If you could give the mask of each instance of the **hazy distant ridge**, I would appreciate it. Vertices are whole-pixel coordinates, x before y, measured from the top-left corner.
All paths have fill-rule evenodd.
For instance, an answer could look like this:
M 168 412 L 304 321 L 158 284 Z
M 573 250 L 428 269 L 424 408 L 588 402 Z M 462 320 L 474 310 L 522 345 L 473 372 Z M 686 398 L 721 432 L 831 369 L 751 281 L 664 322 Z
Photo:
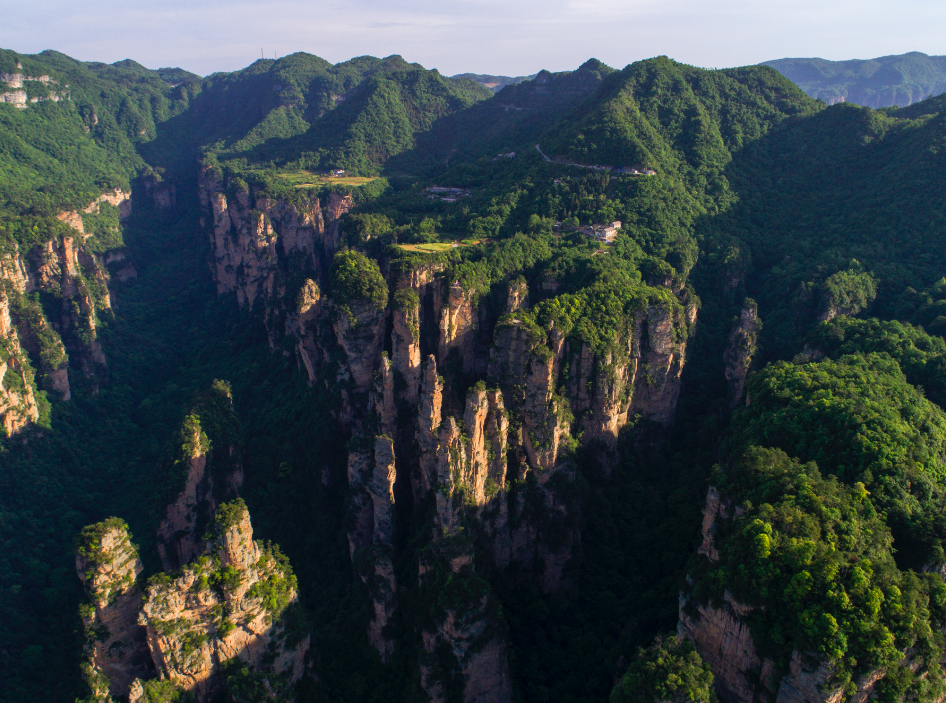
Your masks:
M 929 56 L 920 52 L 861 60 L 831 61 L 818 58 L 788 58 L 763 62 L 777 70 L 797 84 L 812 97 L 819 98 L 830 104 L 845 101 L 876 108 L 898 105 L 903 107 L 925 99 L 931 95 L 938 95 L 946 91 L 946 56 Z
M 451 76 L 454 80 L 467 79 L 472 80 L 492 90 L 494 93 L 498 92 L 507 85 L 520 83 L 534 78 L 538 74 L 534 74 L 527 76 L 512 77 L 504 76 L 497 76 L 485 74 L 464 73 Z

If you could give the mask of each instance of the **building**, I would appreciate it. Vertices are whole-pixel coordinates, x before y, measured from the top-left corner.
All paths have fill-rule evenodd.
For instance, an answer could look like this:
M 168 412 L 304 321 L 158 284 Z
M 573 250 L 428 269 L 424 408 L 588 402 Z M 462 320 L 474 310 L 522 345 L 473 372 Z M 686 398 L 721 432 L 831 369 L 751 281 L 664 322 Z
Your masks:
M 617 233 L 621 228 L 622 224 L 620 221 L 614 221 L 609 224 L 594 224 L 584 229 L 583 232 L 587 237 L 593 237 L 599 241 L 608 244 L 613 243 L 616 237 Z
M 625 175 L 656 175 L 656 171 L 641 164 L 635 164 L 637 165 L 623 167 L 619 172 Z

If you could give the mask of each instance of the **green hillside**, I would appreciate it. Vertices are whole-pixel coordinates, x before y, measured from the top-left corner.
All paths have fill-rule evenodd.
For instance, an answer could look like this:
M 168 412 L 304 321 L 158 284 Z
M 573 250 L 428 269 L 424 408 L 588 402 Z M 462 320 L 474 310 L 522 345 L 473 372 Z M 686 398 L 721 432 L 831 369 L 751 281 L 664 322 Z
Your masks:
M 881 108 L 897 105 L 905 107 L 946 91 L 946 56 L 929 56 L 920 52 L 861 60 L 831 61 L 818 58 L 789 58 L 763 62 L 763 65 L 771 66 L 796 83 L 808 94 L 829 104 L 845 101 L 874 108 Z
M 293 693 L 299 703 L 426 700 L 435 680 L 451 703 L 469 694 L 463 665 L 505 651 L 507 701 L 708 701 L 735 674 L 667 635 L 685 618 L 737 599 L 748 625 L 726 636 L 748 639 L 782 681 L 797 653 L 846 697 L 877 671 L 871 695 L 882 701 L 935 701 L 943 694 L 946 621 L 946 268 L 946 104 L 941 97 L 915 102 L 938 57 L 886 57 L 876 67 L 788 61 L 711 72 L 660 57 L 614 69 L 597 61 L 488 89 L 475 74 L 449 78 L 395 56 L 338 63 L 301 53 L 202 78 L 178 69 L 79 62 L 52 51 L 29 57 L 3 51 L 0 69 L 55 80 L 30 86 L 26 108 L 0 103 L 0 256 L 12 256 L 14 242 L 35 287 L 25 291 L 3 257 L 0 280 L 15 329 L 2 340 L 0 363 L 12 363 L 15 337 L 31 374 L 4 373 L 3 392 L 33 384 L 48 413 L 0 442 L 0 701 L 100 701 L 81 672 L 84 634 L 73 548 L 82 527 L 115 516 L 128 523 L 150 578 L 160 572 L 157 528 L 192 449 L 183 433 L 215 391 L 227 426 L 207 426 L 208 440 L 229 469 L 242 451 L 242 489 L 258 537 L 277 543 L 292 567 L 312 639 L 308 668 Z M 132 213 L 120 223 L 114 208 L 88 214 L 89 242 L 56 218 L 114 188 L 134 191 Z M 265 685 L 227 668 L 220 692 L 248 703 L 272 700 Z M 393 447 L 397 473 L 359 485 L 359 455 Z M 76 352 L 73 318 L 93 320 L 107 368 Z M 391 368 L 406 357 L 398 335 L 412 343 L 410 358 L 437 357 L 437 369 L 421 378 Z M 831 100 L 851 88 L 911 106 L 879 110 Z M 505 480 L 468 484 L 475 440 L 483 463 L 503 462 Z M 65 246 L 65 236 L 77 241 L 75 274 L 39 265 Z M 391 619 L 373 632 L 384 582 L 396 577 Z M 71 373 L 73 397 L 63 401 L 43 374 L 61 366 Z M 710 485 L 721 500 L 709 537 L 702 512 Z M 613 242 L 597 240 L 588 226 L 617 221 Z M 159 183 L 176 188 L 175 201 L 150 196 Z M 439 452 L 435 484 L 427 473 L 431 442 Z M 394 642 L 385 661 L 368 633 Z M 762 673 L 749 672 L 762 697 Z
M 507 76 L 499 76 L 484 74 L 462 73 L 450 77 L 455 80 L 462 80 L 467 79 L 481 84 L 494 92 L 498 92 L 503 89 L 506 85 L 515 84 L 534 79 L 537 74 L 526 76 L 511 77 Z

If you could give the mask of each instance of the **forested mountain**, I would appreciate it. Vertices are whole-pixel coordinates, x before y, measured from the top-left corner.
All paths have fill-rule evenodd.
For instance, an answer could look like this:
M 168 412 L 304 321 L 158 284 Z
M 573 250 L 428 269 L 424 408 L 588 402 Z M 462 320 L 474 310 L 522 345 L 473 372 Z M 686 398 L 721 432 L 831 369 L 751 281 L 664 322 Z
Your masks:
M 946 105 L 940 97 L 884 111 L 817 101 L 768 65 L 707 72 L 660 57 L 614 69 L 592 59 L 571 72 L 548 73 L 492 91 L 401 60 L 363 57 L 336 65 L 302 53 L 201 79 L 181 70 L 78 62 L 53 52 L 32 56 L 1 53 L 0 161 L 0 700 L 7 701 L 670 701 L 939 701 L 946 692 L 946 521 L 946 280 L 943 268 Z
M 463 73 L 450 77 L 456 80 L 469 79 L 481 84 L 494 92 L 498 92 L 507 85 L 521 83 L 521 82 L 534 79 L 537 74 L 529 76 L 522 76 L 514 77 L 483 74 Z
M 920 52 L 911 52 L 906 54 L 887 56 L 865 60 L 830 61 L 818 58 L 788 58 L 764 62 L 798 84 L 809 95 L 831 104 L 845 101 L 874 108 L 896 106 L 905 107 L 946 91 L 946 56 L 929 56 Z

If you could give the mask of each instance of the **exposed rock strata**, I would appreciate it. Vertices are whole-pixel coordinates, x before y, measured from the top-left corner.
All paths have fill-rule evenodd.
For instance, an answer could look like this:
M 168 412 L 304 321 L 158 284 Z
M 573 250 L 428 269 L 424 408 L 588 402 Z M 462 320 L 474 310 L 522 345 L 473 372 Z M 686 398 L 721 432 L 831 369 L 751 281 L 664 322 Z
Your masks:
M 419 298 L 415 296 L 402 296 L 392 311 L 392 359 L 395 371 L 400 374 L 404 382 L 402 397 L 412 405 L 417 405 L 420 388 L 421 362 L 420 337 L 420 319 Z
M 145 629 L 138 624 L 137 619 L 141 605 L 142 591 L 138 579 L 143 567 L 124 523 L 114 519 L 87 528 L 82 533 L 76 556 L 76 569 L 91 604 L 83 613 L 83 621 L 87 634 L 86 654 L 88 658 L 86 669 L 86 677 L 98 697 L 104 699 L 106 695 L 127 696 L 132 683 L 136 678 L 153 676 L 154 668 L 147 649 Z
M 449 353 L 454 349 L 458 352 L 464 372 L 469 373 L 475 369 L 474 342 L 476 315 L 475 308 L 475 293 L 464 289 L 457 281 L 448 287 L 446 300 L 440 311 L 439 330 L 440 328 L 438 357 L 442 364 L 446 361 Z
M 0 287 L 0 425 L 5 436 L 12 436 L 39 419 L 39 410 L 34 391 L 34 376 L 10 316 L 9 299 Z
M 375 613 L 374 619 L 368 624 L 368 640 L 379 652 L 384 662 L 388 661 L 393 651 L 394 643 L 384 635 L 384 630 L 393 616 L 396 605 L 396 582 L 391 558 L 394 530 L 394 485 L 396 478 L 396 469 L 393 440 L 388 436 L 378 435 L 371 444 L 364 440 L 354 440 L 349 445 L 348 478 L 352 493 L 349 506 L 348 537 L 351 556 L 356 563 L 359 574 L 368 586 Z
M 370 302 L 353 302 L 347 311 L 341 309 L 336 316 L 334 327 L 335 334 L 338 345 L 344 351 L 353 389 L 357 393 L 367 392 L 380 359 L 384 340 L 385 320 L 385 313 L 376 309 Z
M 222 668 L 229 661 L 240 660 L 259 673 L 285 675 L 291 685 L 302 676 L 309 639 L 290 641 L 291 628 L 284 620 L 298 599 L 294 579 L 272 553 L 254 540 L 249 515 L 241 500 L 221 507 L 216 516 L 216 536 L 211 555 L 201 557 L 187 565 L 179 577 L 154 580 L 150 583 L 140 619 L 147 631 L 147 642 L 158 673 L 182 689 L 196 694 L 201 701 L 207 701 L 223 687 Z M 264 598 L 263 583 L 284 593 L 277 611 L 270 610 L 272 602 Z M 270 677 L 269 685 L 276 685 L 277 679 Z

